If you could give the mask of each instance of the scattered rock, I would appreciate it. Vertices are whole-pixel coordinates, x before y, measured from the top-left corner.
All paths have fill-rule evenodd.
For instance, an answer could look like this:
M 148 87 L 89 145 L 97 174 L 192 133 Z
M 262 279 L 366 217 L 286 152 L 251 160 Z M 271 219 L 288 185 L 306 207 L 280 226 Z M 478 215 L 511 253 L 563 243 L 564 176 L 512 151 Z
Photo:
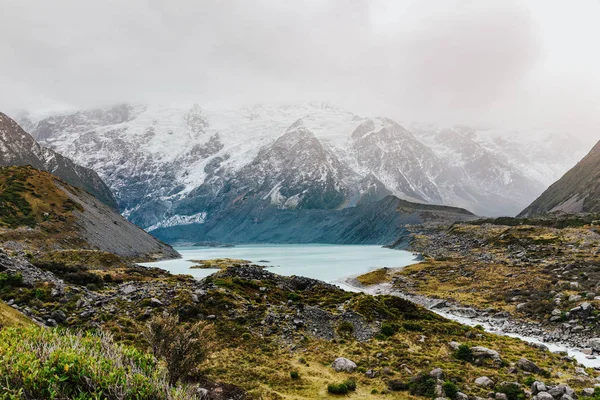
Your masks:
M 529 360 L 525 358 L 521 358 L 516 363 L 517 367 L 524 371 L 534 373 L 539 373 L 541 370 L 536 364 Z
M 340 358 L 336 358 L 332 364 L 333 369 L 337 372 L 347 372 L 351 373 L 355 371 L 357 368 L 357 364 L 352 361 L 348 359 L 343 357 L 338 357 Z
M 490 389 L 494 387 L 495 384 L 494 383 L 491 379 L 485 376 L 481 376 L 483 377 L 476 378 L 474 382 L 477 385 L 481 387 L 488 388 Z

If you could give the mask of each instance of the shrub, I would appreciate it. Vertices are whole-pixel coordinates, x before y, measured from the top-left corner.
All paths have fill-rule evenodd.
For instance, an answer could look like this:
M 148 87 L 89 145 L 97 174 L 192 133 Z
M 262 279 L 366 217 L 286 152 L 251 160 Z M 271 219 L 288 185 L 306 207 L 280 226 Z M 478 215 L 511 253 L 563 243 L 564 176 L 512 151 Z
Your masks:
M 287 298 L 288 300 L 297 301 L 300 299 L 300 296 L 297 294 L 293 292 L 290 292 L 287 296 Z
M 23 279 L 21 274 L 12 274 L 0 273 L 0 288 L 16 286 L 22 286 L 23 284 Z
M 462 343 L 454 353 L 453 355 L 456 359 L 468 362 L 472 362 L 473 360 L 473 355 L 470 347 Z
M 174 385 L 182 378 L 189 374 L 203 359 L 205 355 L 203 346 L 201 340 L 205 327 L 201 322 L 191 326 L 180 324 L 178 316 L 164 315 L 154 316 L 147 324 L 143 334 L 149 343 L 155 357 L 165 361 L 168 372 L 170 385 Z
M 250 340 L 251 338 L 251 334 L 247 332 L 243 332 L 245 333 L 242 333 L 241 338 L 246 341 Z
M 357 384 L 355 380 L 351 378 L 350 378 L 345 381 L 344 380 L 344 384 L 348 389 L 350 391 L 356 391 Z
M 409 331 L 412 331 L 419 332 L 423 331 L 423 328 L 419 322 L 417 322 L 407 321 L 402 324 L 403 328 Z
M 381 334 L 387 337 L 393 336 L 396 332 L 397 331 L 397 327 L 395 325 L 387 323 L 383 323 L 381 327 Z
M 291 371 L 290 374 L 291 379 L 296 380 L 298 380 L 300 377 L 298 371 Z
M 338 383 L 340 384 L 329 384 L 327 388 L 329 394 L 347 394 L 349 391 L 348 387 L 343 383 Z
M 352 334 L 352 333 L 354 330 L 354 326 L 351 322 L 345 321 L 344 321 L 340 323 L 337 329 L 338 333 L 341 335 L 348 334 Z
M 532 385 L 536 380 L 533 376 L 529 376 L 525 379 L 524 383 L 527 387 L 531 387 Z
M 410 394 L 432 398 L 436 395 L 435 394 L 436 380 L 432 377 L 426 374 L 422 373 L 413 378 L 413 379 L 409 385 Z
M 179 395 L 169 386 L 165 378 L 166 372 L 150 354 L 143 353 L 136 349 L 116 344 L 109 335 L 103 334 L 80 333 L 74 334 L 62 329 L 47 329 L 34 326 L 27 327 L 8 327 L 0 330 L 0 373 L 2 380 L 0 384 L 1 399 L 27 398 L 36 399 L 74 399 L 85 400 L 100 399 L 115 400 L 120 399 L 159 400 L 184 399 L 193 398 L 192 392 L 186 393 L 187 389 L 179 389 Z
M 518 384 L 514 383 L 508 382 L 496 388 L 497 392 L 506 394 L 508 400 L 521 400 L 525 399 L 525 394 L 522 388 Z
M 447 397 L 451 399 L 455 399 L 457 395 L 458 391 L 458 387 L 452 382 L 451 381 L 447 381 L 442 384 L 442 388 Z
M 409 385 L 402 381 L 398 380 L 391 380 L 389 381 L 388 382 L 388 388 L 392 391 L 405 391 L 409 390 Z

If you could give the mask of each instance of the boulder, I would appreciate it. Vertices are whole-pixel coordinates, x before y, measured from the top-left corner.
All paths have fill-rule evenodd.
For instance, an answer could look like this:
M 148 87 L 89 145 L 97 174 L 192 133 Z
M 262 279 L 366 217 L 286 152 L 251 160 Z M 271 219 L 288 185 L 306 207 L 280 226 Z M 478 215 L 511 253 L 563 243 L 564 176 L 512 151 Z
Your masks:
M 541 370 L 536 364 L 529 360 L 525 358 L 522 358 L 517 361 L 516 366 L 522 370 L 528 372 L 535 373 L 539 373 Z
M 536 396 L 537 400 L 554 400 L 553 396 L 550 393 L 546 392 L 538 392 Z
M 495 399 L 496 400 L 508 400 L 508 398 L 506 394 L 502 393 L 495 393 L 494 397 Z
M 477 385 L 481 387 L 488 388 L 493 388 L 495 384 L 494 383 L 491 379 L 485 376 L 481 376 L 483 377 L 476 378 L 474 382 Z
M 549 392 L 553 397 L 558 399 L 562 397 L 565 393 L 565 385 L 556 385 L 548 390 L 548 394 Z
M 357 368 L 357 364 L 352 361 L 346 358 L 342 357 L 337 357 L 332 364 L 333 369 L 337 372 L 347 372 L 351 373 L 355 371 Z
M 588 345 L 593 351 L 600 352 L 600 338 L 592 338 L 588 340 Z
M 482 346 L 475 346 L 471 348 L 471 351 L 476 363 L 486 360 L 500 360 L 500 356 L 498 352 Z
M 542 392 L 546 392 L 547 390 L 547 388 L 543 382 L 539 381 L 534 381 L 532 385 L 531 386 L 531 391 L 533 395 L 537 395 L 537 393 Z
M 582 394 L 583 396 L 592 397 L 594 394 L 594 388 L 585 388 L 582 390 Z
M 465 393 L 459 392 L 456 395 L 455 400 L 467 400 L 470 398 Z
M 431 371 L 430 371 L 429 375 L 434 378 L 442 380 L 444 379 L 445 375 L 442 369 L 441 368 L 437 368 Z

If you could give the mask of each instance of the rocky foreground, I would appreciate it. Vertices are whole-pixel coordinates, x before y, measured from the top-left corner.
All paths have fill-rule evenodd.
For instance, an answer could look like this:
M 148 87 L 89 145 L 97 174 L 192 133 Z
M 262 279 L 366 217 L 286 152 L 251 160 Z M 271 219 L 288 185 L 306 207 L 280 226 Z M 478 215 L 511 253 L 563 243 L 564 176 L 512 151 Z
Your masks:
M 485 323 L 501 331 L 539 338 L 546 342 L 559 342 L 582 349 L 591 359 L 600 349 L 600 303 L 600 269 L 597 265 L 600 252 L 600 236 L 592 223 L 594 216 L 582 218 L 523 220 L 507 219 L 493 223 L 463 223 L 450 226 L 415 230 L 403 243 L 423 256 L 423 261 L 399 271 L 390 270 L 376 272 L 358 279 L 369 285 L 382 285 L 384 291 L 396 291 L 415 296 L 428 306 L 447 313 Z
M 146 350 L 147 343 L 140 333 L 149 319 L 164 312 L 177 315 L 184 325 L 203 320 L 210 328 L 205 343 L 207 357 L 185 380 L 197 386 L 200 394 L 209 398 L 312 399 L 347 393 L 353 398 L 364 399 L 386 394 L 386 398 L 406 398 L 408 394 L 421 397 L 445 397 L 455 399 L 494 398 L 500 400 L 517 400 L 531 395 L 543 400 L 546 392 L 555 398 L 565 400 L 590 393 L 596 383 L 596 371 L 582 367 L 573 359 L 515 339 L 497 336 L 447 320 L 413 303 L 395 296 L 375 296 L 348 292 L 316 280 L 299 277 L 281 277 L 252 264 L 230 267 L 199 281 L 187 276 L 175 276 L 158 269 L 148 269 L 110 258 L 110 265 L 83 266 L 57 259 L 26 259 L 24 255 L 0 253 L 0 298 L 38 323 L 48 327 L 58 326 L 75 330 L 101 330 L 111 332 L 117 341 Z

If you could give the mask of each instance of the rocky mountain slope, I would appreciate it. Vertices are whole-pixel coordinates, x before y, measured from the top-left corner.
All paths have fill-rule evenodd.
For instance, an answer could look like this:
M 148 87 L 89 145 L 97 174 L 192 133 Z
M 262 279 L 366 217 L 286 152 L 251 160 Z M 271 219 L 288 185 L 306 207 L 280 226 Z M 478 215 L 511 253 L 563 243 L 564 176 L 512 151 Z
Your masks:
M 540 193 L 545 186 L 538 176 L 512 162 L 519 157 L 507 154 L 519 143 L 490 144 L 466 131 L 454 131 L 452 140 L 437 137 L 436 129 L 425 128 L 410 130 L 387 118 L 366 118 L 323 104 L 276 106 L 263 105 L 231 110 L 203 109 L 197 105 L 177 107 L 121 105 L 109 108 L 45 116 L 23 116 L 20 121 L 40 142 L 97 171 L 113 190 L 123 214 L 134 223 L 150 231 L 178 227 L 183 231 L 194 229 L 199 232 L 209 229 L 197 226 L 226 217 L 237 218 L 232 212 L 252 206 L 253 213 L 265 213 L 269 210 L 338 210 L 380 200 L 391 194 L 405 200 L 462 207 L 483 215 L 514 215 Z M 549 170 L 563 172 L 570 166 L 568 157 L 562 159 L 563 165 L 550 156 L 545 162 Z
M 9 257 L 0 250 L 0 276 L 17 277 L 1 287 L 0 299 L 43 325 L 82 330 L 109 331 L 118 343 L 136 346 L 144 352 L 149 346 L 141 333 L 151 318 L 167 314 L 179 316 L 179 323 L 188 328 L 198 322 L 205 325 L 201 340 L 207 355 L 182 379 L 181 385 L 204 385 L 211 399 L 310 399 L 334 397 L 333 389 L 342 388 L 352 399 L 371 399 L 382 394 L 391 399 L 447 397 L 458 399 L 487 396 L 492 392 L 499 399 L 521 400 L 534 381 L 547 379 L 548 387 L 536 386 L 534 393 L 550 391 L 557 395 L 543 398 L 560 400 L 593 386 L 594 370 L 584 371 L 573 359 L 515 339 L 485 332 L 477 328 L 460 325 L 399 297 L 370 295 L 344 291 L 334 286 L 303 277 L 283 277 L 253 265 L 230 267 L 199 281 L 187 276 L 173 276 L 161 270 L 132 266 L 114 270 L 92 271 L 103 284 L 92 287 L 73 282 L 73 274 L 60 279 L 53 273 L 31 264 L 25 259 Z M 6 362 L 6 380 L 19 379 L 22 364 Z M 74 363 L 71 355 L 68 366 L 78 373 L 76 382 L 90 382 L 80 378 L 90 373 Z M 225 388 L 234 389 L 237 395 L 218 396 Z M 61 366 L 52 371 L 61 378 L 68 371 Z M 30 373 L 27 383 L 32 386 L 39 378 Z M 215 390 L 205 384 L 215 381 L 222 382 Z M 2 348 L 6 352 L 14 342 L 9 340 Z M 47 330 L 46 338 L 58 331 Z
M 0 167 L 16 165 L 21 166 L 30 165 L 38 169 L 47 171 L 51 173 L 72 185 L 86 190 L 113 209 L 117 209 L 117 204 L 109 188 L 93 170 L 81 166 L 52 150 L 41 146 L 31 135 L 26 132 L 13 120 L 4 114 L 0 112 Z
M 600 212 L 600 141 L 592 149 L 576 166 L 569 170 L 566 174 L 553 184 L 538 198 L 519 214 L 519 216 L 528 216 L 542 214 L 557 211 L 561 211 L 569 213 L 596 213 Z
M 70 185 L 47 172 L 38 170 L 30 166 L 0 168 L 0 240 L 3 248 L 20 251 L 50 251 L 70 249 L 91 249 L 112 253 L 125 257 L 149 259 L 157 259 L 179 256 L 172 248 L 160 242 L 125 219 L 114 210 L 94 197 L 86 191 Z

